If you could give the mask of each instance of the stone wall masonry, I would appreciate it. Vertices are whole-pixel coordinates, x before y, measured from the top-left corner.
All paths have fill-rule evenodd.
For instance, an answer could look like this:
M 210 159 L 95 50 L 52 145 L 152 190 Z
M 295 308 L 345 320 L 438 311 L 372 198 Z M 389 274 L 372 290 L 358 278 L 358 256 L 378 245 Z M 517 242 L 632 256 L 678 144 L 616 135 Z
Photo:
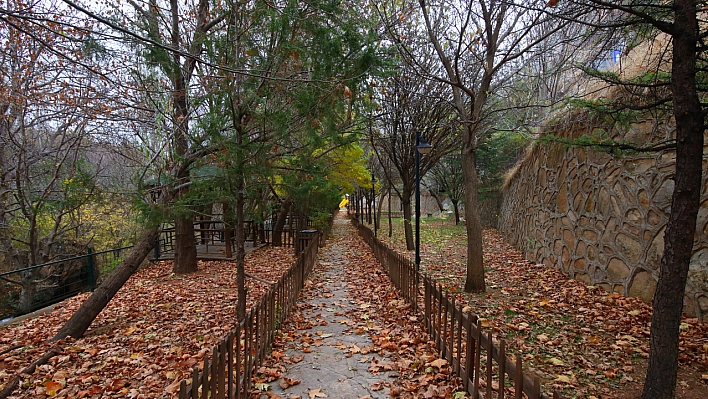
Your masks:
M 589 149 L 569 148 L 559 144 L 535 144 L 505 186 L 499 218 L 499 229 L 529 260 L 563 270 L 570 276 L 591 285 L 599 285 L 611 292 L 640 298 L 650 304 L 656 287 L 660 261 L 664 248 L 664 233 L 669 213 L 674 184 L 675 153 L 671 151 L 617 157 Z M 708 146 L 704 150 L 704 172 L 701 201 L 683 311 L 708 323 L 708 175 Z M 620 138 L 656 140 L 656 123 L 645 121 L 633 127 Z M 585 132 L 591 132 L 595 128 L 576 125 L 567 135 L 576 137 Z

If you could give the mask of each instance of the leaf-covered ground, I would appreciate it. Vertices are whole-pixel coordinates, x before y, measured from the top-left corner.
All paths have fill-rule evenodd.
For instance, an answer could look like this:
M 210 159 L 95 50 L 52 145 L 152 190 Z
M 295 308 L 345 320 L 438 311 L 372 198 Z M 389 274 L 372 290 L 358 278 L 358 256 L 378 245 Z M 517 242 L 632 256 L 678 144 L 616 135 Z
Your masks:
M 256 381 L 264 390 L 261 397 L 294 399 L 326 397 L 343 399 L 402 398 L 466 398 L 459 379 L 453 375 L 447 361 L 440 359 L 434 344 L 425 332 L 419 315 L 398 294 L 366 244 L 356 236 L 355 230 L 344 221 L 335 221 L 334 236 L 320 252 L 318 263 L 305 287 L 300 301 L 278 335 L 273 353 L 266 366 L 259 370 Z
M 480 315 L 484 326 L 491 329 L 497 337 L 505 339 L 512 353 L 523 353 L 526 368 L 541 377 L 544 386 L 551 386 L 561 391 L 565 397 L 592 398 L 638 398 L 647 366 L 651 307 L 636 298 L 629 298 L 570 279 L 558 270 L 528 262 L 493 229 L 484 230 L 484 255 L 487 289 L 485 294 L 468 294 L 463 292 L 465 276 L 466 242 L 463 226 L 451 226 L 451 221 L 424 219 L 421 225 L 421 268 L 445 286 L 447 291 L 455 295 L 458 303 L 467 303 L 465 310 Z M 680 359 L 677 398 L 708 398 L 708 326 L 693 318 L 684 317 L 681 327 Z M 389 238 L 386 223 L 382 221 L 379 237 L 401 253 L 406 253 L 402 222 L 394 223 L 393 238 Z
M 23 380 L 11 398 L 91 398 L 104 397 L 157 398 L 168 397 L 178 389 L 178 383 L 189 375 L 193 366 L 202 364 L 203 356 L 234 326 L 236 307 L 236 275 L 234 262 L 218 261 L 199 262 L 199 272 L 177 277 L 171 273 L 172 262 L 162 262 L 139 271 L 126 284 L 93 323 L 84 338 L 57 344 L 62 352 Z M 51 347 L 47 342 L 78 307 L 88 294 L 83 294 L 64 302 L 51 312 L 6 328 L 0 328 L 0 353 L 17 345 L 22 346 L 0 356 L 0 390 L 18 370 L 22 370 Z M 276 281 L 294 261 L 291 248 L 278 248 L 266 247 L 246 255 L 246 272 L 269 281 Z M 249 308 L 268 289 L 268 285 L 253 279 L 247 278 Z

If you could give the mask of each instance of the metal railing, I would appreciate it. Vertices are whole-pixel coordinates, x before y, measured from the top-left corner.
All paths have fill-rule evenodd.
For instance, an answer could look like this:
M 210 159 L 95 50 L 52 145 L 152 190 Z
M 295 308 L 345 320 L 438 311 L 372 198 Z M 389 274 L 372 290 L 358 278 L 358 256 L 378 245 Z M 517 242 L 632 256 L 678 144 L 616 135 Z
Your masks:
M 0 320 L 25 314 L 53 304 L 87 290 L 93 291 L 101 274 L 114 268 L 123 258 L 126 252 L 131 246 L 95 252 L 89 247 L 87 254 L 59 260 L 11 271 L 0 273 L 0 314 Z
M 465 388 L 472 398 L 492 398 L 494 390 L 497 398 L 504 399 L 507 390 L 513 393 L 514 398 L 522 398 L 524 394 L 530 399 L 560 399 L 560 394 L 554 391 L 551 395 L 542 392 L 539 378 L 529 373 L 523 373 L 522 355 L 518 354 L 513 361 L 506 353 L 507 346 L 504 339 L 498 338 L 499 346 L 494 344 L 491 331 L 483 331 L 478 315 L 463 312 L 461 306 L 455 303 L 454 297 L 447 294 L 440 285 L 416 270 L 414 263 L 386 246 L 375 237 L 370 229 L 352 217 L 352 222 L 365 242 L 370 245 L 374 253 L 403 297 L 417 309 L 421 308 L 419 301 L 422 301 L 423 316 L 426 328 L 436 345 L 441 357 L 448 361 L 454 371 L 462 380 Z M 423 293 L 419 296 L 418 282 L 422 283 Z

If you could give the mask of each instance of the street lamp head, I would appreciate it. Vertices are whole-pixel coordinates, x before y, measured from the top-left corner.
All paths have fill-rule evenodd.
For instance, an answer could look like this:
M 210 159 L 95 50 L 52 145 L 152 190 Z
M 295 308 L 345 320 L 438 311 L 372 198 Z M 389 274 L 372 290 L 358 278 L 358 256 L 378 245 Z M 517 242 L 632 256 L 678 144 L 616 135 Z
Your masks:
M 425 138 L 421 137 L 419 143 L 416 147 L 419 153 L 423 155 L 430 153 L 433 147 L 432 145 L 425 140 Z

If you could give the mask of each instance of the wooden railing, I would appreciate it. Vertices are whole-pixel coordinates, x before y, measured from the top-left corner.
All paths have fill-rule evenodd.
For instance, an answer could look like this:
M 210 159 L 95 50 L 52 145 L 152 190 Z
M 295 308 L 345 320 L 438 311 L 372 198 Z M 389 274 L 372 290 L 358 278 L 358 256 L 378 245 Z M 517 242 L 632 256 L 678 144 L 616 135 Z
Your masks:
M 247 314 L 246 318 L 224 337 L 212 350 L 211 356 L 205 355 L 202 371 L 198 367 L 194 367 L 190 381 L 183 380 L 180 385 L 179 398 L 244 399 L 249 398 L 252 382 L 253 369 L 261 365 L 269 352 L 277 329 L 280 323 L 285 320 L 296 301 L 307 277 L 311 272 L 317 257 L 319 241 L 318 236 L 313 236 L 305 250 L 301 252 L 296 262 Z
M 352 222 L 365 242 L 370 245 L 375 255 L 389 275 L 391 280 L 403 297 L 417 309 L 421 307 L 418 301 L 422 299 L 423 316 L 426 328 L 434 341 L 440 353 L 440 357 L 448 361 L 456 374 L 462 379 L 466 390 L 474 399 L 493 398 L 493 391 L 497 392 L 495 396 L 501 399 L 505 398 L 506 391 L 513 392 L 513 398 L 521 399 L 524 394 L 530 399 L 560 399 L 560 394 L 555 392 L 550 396 L 542 391 L 539 377 L 523 372 L 522 356 L 517 355 L 513 361 L 506 353 L 507 346 L 503 339 L 499 339 L 499 346 L 494 344 L 491 331 L 484 332 L 478 317 L 471 313 L 465 313 L 459 305 L 455 303 L 454 296 L 450 296 L 430 278 L 419 273 L 412 262 L 388 247 L 375 238 L 370 229 L 352 218 Z M 417 285 L 418 281 L 422 283 L 423 292 L 421 299 Z
M 196 245 L 206 248 L 206 252 L 209 252 L 209 247 L 221 247 L 227 258 L 231 257 L 235 250 L 236 245 L 234 227 L 227 228 L 222 221 L 199 221 L 194 223 L 194 232 Z M 244 226 L 245 242 L 252 242 L 255 246 L 259 244 L 268 244 L 273 245 L 275 241 L 274 237 L 276 233 L 272 228 L 257 224 L 252 221 L 245 221 Z M 159 236 L 156 240 L 154 254 L 154 259 L 160 259 L 165 255 L 174 254 L 176 241 L 175 240 L 175 229 L 172 227 L 162 229 Z M 292 228 L 292 226 L 286 226 L 280 233 L 279 246 L 292 247 L 296 245 L 297 237 L 299 230 Z

